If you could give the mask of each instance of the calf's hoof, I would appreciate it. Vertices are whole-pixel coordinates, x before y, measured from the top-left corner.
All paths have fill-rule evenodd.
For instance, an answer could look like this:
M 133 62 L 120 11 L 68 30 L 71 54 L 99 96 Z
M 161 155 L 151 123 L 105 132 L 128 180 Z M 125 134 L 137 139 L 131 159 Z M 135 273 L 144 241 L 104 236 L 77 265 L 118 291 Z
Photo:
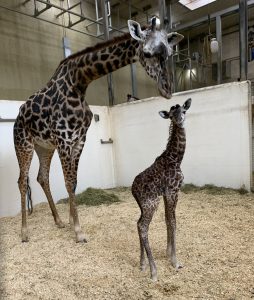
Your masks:
M 21 234 L 22 240 L 22 242 L 28 242 L 29 241 L 28 236 L 28 234 L 26 230 L 22 230 Z

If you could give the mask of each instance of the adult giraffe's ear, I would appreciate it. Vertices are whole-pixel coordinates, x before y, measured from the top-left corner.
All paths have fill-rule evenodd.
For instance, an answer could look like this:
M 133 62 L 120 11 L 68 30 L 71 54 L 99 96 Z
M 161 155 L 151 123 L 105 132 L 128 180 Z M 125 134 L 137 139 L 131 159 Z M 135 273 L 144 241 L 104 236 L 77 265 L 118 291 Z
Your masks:
M 141 29 L 140 24 L 137 22 L 132 20 L 128 20 L 128 26 L 130 34 L 135 40 L 141 41 L 143 38 L 143 33 Z
M 165 111 L 160 111 L 159 114 L 162 118 L 167 119 L 169 118 L 169 112 Z
M 168 42 L 170 46 L 173 46 L 179 43 L 184 37 L 184 36 L 176 32 L 170 32 L 172 33 L 168 33 L 167 38 L 168 38 Z

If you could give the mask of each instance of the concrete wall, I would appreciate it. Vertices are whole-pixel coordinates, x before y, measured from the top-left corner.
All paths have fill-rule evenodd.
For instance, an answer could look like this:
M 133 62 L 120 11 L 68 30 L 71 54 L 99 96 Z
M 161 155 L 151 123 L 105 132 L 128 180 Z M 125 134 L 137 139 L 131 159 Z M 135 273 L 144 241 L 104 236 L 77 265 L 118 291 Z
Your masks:
M 150 165 L 165 148 L 167 142 L 169 122 L 161 118 L 157 112 L 161 110 L 167 110 L 176 103 L 182 104 L 188 97 L 192 97 L 192 105 L 187 115 L 186 125 L 187 135 L 187 147 L 182 166 L 185 178 L 185 183 L 192 183 L 197 185 L 212 184 L 219 186 L 238 188 L 244 185 L 250 190 L 251 176 L 251 148 L 250 141 L 251 134 L 249 110 L 250 96 L 250 85 L 246 82 L 233 83 L 174 94 L 172 100 L 168 101 L 161 98 L 152 98 L 146 101 L 140 101 L 129 104 L 124 104 L 113 107 L 111 113 L 114 142 L 114 153 L 116 173 L 116 185 L 129 186 L 137 174 Z
M 90 186 L 94 187 L 107 188 L 118 186 L 130 186 L 135 176 L 141 171 L 150 165 L 154 160 L 165 148 L 168 136 L 169 121 L 161 118 L 157 112 L 161 110 L 167 110 L 176 103 L 182 104 L 187 98 L 192 97 L 192 105 L 187 115 L 186 123 L 187 139 L 187 147 L 182 166 L 185 178 L 185 183 L 192 183 L 198 185 L 211 184 L 228 187 L 239 188 L 244 185 L 249 190 L 251 186 L 252 161 L 251 154 L 251 129 L 250 88 L 249 82 L 232 83 L 175 94 L 170 101 L 159 97 L 118 105 L 111 108 L 100 106 L 91 106 L 92 111 L 100 116 L 100 122 L 93 121 L 88 133 L 87 140 L 79 165 L 77 193 Z M 19 174 L 18 165 L 14 150 L 12 130 L 14 123 L 0 123 L 0 216 L 15 215 L 20 209 L 20 197 L 17 182 Z M 56 201 L 67 196 L 59 159 L 56 152 L 52 162 L 50 174 L 50 182 L 53 196 Z M 30 172 L 30 177 L 34 203 L 42 202 L 46 200 L 42 190 L 36 180 L 38 169 L 38 157 L 34 155 Z M 16 118 L 21 101 L 0 101 L 0 117 L 5 118 Z M 113 144 L 101 144 L 100 139 L 108 140 L 111 136 Z
M 62 39 L 65 35 L 70 41 L 70 47 L 73 53 L 102 41 L 101 39 L 95 38 L 33 18 L 1 8 L 5 7 L 28 14 L 33 15 L 33 0 L 21 6 L 22 1 L 14 0 L 2 0 L 0 4 L 0 37 L 1 41 L 0 54 L 0 99 L 15 100 L 25 100 L 36 91 L 44 86 L 52 76 L 59 63 L 64 57 Z M 90 105 L 108 105 L 108 90 L 107 79 L 105 76 L 89 84 L 86 96 L 87 100 Z M 131 82 L 129 66 L 116 72 L 113 77 L 114 91 L 117 103 L 121 103 L 126 101 L 126 95 L 131 92 Z M 147 76 L 143 70 L 138 71 L 143 67 L 137 62 L 138 97 L 145 98 L 158 95 L 156 83 Z M 64 22 L 68 25 L 68 13 L 58 19 L 55 17 L 59 12 L 59 10 L 52 8 L 40 15 L 41 18 L 60 24 Z M 85 16 L 95 19 L 95 9 L 93 4 L 89 4 L 87 1 L 83 3 L 83 9 Z M 75 29 L 80 30 L 91 21 L 86 21 L 74 26 Z M 57 5 L 66 5 L 66 1 L 50 0 Z M 96 26 L 89 27 L 89 33 L 96 34 Z M 38 3 L 40 10 L 46 5 Z M 70 0 L 70 6 L 78 1 Z M 72 23 L 77 20 L 72 16 Z M 80 13 L 79 9 L 75 7 L 76 12 Z M 123 86 L 123 82 L 128 83 Z
M 115 186 L 112 148 L 112 144 L 101 145 L 100 139 L 108 140 L 111 136 L 110 131 L 109 111 L 107 107 L 97 106 L 91 106 L 91 110 L 95 113 L 100 115 L 100 122 L 93 121 L 87 136 L 87 141 L 82 154 L 79 165 L 77 192 L 81 192 L 88 187 L 110 188 Z M 13 142 L 13 122 L 8 123 L 0 123 L 0 216 L 14 215 L 20 211 L 20 196 L 17 183 L 19 175 L 18 163 L 16 157 Z M 50 175 L 50 182 L 52 194 L 55 201 L 67 196 L 60 161 L 57 153 L 55 153 L 52 161 Z M 39 165 L 37 155 L 34 154 L 30 171 L 30 180 L 32 191 L 32 197 L 35 204 L 46 200 L 45 196 L 40 186 L 36 181 Z M 19 108 L 22 103 L 21 101 L 0 101 L 0 116 L 3 118 L 16 118 Z

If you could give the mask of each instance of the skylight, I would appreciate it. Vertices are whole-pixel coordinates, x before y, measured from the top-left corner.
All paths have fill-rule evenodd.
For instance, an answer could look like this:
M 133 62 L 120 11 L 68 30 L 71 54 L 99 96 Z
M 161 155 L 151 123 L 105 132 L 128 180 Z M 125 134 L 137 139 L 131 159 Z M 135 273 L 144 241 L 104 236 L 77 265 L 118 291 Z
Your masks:
M 215 0 L 180 0 L 179 3 L 180 3 L 188 8 L 188 9 L 193 10 L 197 9 L 208 4 L 217 1 Z

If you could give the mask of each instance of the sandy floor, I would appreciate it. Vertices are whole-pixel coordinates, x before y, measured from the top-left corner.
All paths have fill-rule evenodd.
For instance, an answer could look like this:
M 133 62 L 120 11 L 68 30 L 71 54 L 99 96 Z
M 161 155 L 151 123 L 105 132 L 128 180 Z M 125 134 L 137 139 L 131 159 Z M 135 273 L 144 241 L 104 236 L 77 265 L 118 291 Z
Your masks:
M 234 193 L 217 196 L 202 192 L 187 194 L 181 193 L 177 209 L 177 254 L 184 268 L 177 272 L 171 267 L 165 255 L 166 241 L 166 233 L 164 219 L 164 210 L 162 201 L 150 228 L 150 240 L 158 270 L 158 282 L 152 282 L 149 278 L 149 268 L 143 273 L 139 271 L 139 245 L 136 224 L 139 214 L 139 209 L 128 191 L 117 192 L 124 202 L 108 206 L 92 207 L 79 207 L 80 217 L 83 228 L 89 240 L 88 244 L 77 244 L 74 239 L 74 235 L 68 224 L 68 205 L 62 204 L 57 206 L 61 216 L 67 226 L 62 229 L 56 228 L 47 204 L 41 204 L 35 207 L 34 214 L 29 217 L 29 227 L 30 239 L 29 243 L 20 243 L 20 216 L 0 219 L 1 237 L 0 265 L 1 269 L 1 299 L 67 299 L 128 299 L 247 299 L 254 298 L 254 197 L 249 195 L 241 195 Z

